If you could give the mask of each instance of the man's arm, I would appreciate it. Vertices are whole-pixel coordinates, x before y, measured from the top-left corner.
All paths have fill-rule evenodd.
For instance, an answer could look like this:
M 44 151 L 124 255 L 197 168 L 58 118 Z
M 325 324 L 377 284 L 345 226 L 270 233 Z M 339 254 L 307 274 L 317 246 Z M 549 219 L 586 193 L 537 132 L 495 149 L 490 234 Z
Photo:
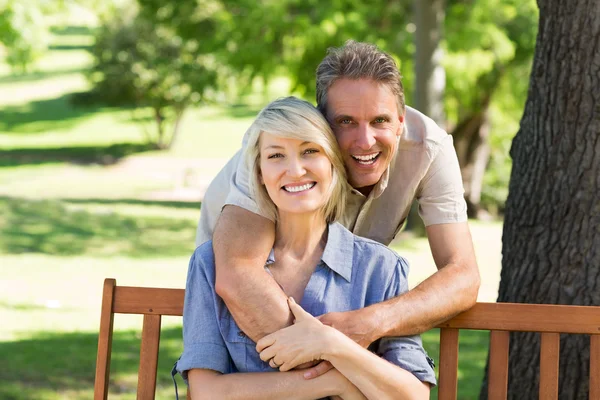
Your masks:
M 223 299 L 238 325 L 255 343 L 264 336 L 291 324 L 292 318 L 287 302 L 287 297 L 275 281 L 264 269 L 265 262 L 274 243 L 275 228 L 272 221 L 242 208 L 230 205 L 224 208 L 215 227 L 213 238 L 213 249 L 215 254 L 216 272 L 215 288 L 218 295 Z
M 380 337 L 389 336 L 401 336 L 422 333 L 468 309 L 475 304 L 480 284 L 479 272 L 475 257 L 470 231 L 467 222 L 431 225 L 426 228 L 432 254 L 438 271 L 412 290 L 396 298 L 381 304 L 383 308 L 379 311 L 381 322 L 384 326 Z
M 438 271 L 412 290 L 392 299 L 361 309 L 345 313 L 332 313 L 324 315 L 320 319 L 323 323 L 333 326 L 364 346 L 382 337 L 393 336 L 405 336 L 421 333 L 430 329 L 438 324 L 471 307 L 475 304 L 480 283 L 480 279 L 469 229 L 466 222 L 431 225 L 426 228 L 431 249 Z

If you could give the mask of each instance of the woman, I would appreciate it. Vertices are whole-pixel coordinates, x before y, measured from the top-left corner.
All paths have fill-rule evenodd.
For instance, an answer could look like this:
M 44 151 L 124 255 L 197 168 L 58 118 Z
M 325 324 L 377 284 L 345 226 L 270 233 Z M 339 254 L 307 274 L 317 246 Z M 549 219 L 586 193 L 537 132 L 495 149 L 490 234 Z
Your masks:
M 425 399 L 429 397 L 429 384 L 435 384 L 433 370 L 418 337 L 383 338 L 374 347 L 375 355 L 333 328 L 323 325 L 312 315 L 353 310 L 394 297 L 407 290 L 408 266 L 403 259 L 381 244 L 355 236 L 335 221 L 342 215 L 347 187 L 343 164 L 334 135 L 322 115 L 310 104 L 292 97 L 274 101 L 262 110 L 248 132 L 250 162 L 254 165 L 251 185 L 258 207 L 271 215 L 276 224 L 276 240 L 264 267 L 289 297 L 289 306 L 295 317 L 293 325 L 265 337 L 255 345 L 238 327 L 222 300 L 215 294 L 215 267 L 211 241 L 198 247 L 191 259 L 188 273 L 184 311 L 184 351 L 175 368 L 188 380 L 192 398 L 263 399 L 312 399 L 330 396 L 345 399 Z M 327 360 L 335 367 L 318 378 L 305 381 L 301 371 L 289 371 L 295 366 L 314 360 Z

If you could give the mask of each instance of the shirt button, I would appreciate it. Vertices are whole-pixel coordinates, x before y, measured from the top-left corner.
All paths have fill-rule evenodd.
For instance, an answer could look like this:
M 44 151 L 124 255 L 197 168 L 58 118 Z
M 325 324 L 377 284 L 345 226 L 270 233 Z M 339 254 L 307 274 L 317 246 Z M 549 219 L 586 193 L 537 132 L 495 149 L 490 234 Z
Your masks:
M 245 333 L 243 331 L 239 331 L 238 333 L 238 337 L 242 338 L 246 337 Z

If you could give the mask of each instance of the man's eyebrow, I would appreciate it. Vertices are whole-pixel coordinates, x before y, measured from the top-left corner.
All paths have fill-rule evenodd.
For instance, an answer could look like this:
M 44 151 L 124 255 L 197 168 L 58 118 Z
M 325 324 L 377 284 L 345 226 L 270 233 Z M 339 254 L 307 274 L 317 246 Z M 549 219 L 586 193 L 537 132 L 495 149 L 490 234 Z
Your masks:
M 339 115 L 335 115 L 333 118 L 335 121 L 343 119 L 348 119 L 353 120 L 354 118 L 352 116 L 344 114 L 337 114 Z
M 392 118 L 390 114 L 388 114 L 384 113 L 384 114 L 377 115 L 372 119 L 377 119 L 381 118 L 389 120 L 391 120 L 391 118 Z

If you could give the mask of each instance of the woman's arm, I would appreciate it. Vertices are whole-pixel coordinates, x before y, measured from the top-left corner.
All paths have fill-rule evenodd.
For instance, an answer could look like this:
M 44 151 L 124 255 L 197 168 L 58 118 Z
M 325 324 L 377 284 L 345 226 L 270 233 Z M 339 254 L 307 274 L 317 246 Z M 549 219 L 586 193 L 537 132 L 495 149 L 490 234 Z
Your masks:
M 318 359 L 327 360 L 369 399 L 429 399 L 429 385 L 420 381 L 411 373 L 381 358 L 362 347 L 340 332 L 331 327 L 326 326 L 305 311 L 290 298 L 289 305 L 296 319 L 295 324 L 265 337 L 257 343 L 257 349 L 260 353 L 261 358 L 265 361 L 272 359 L 271 363 L 281 366 L 280 371 L 286 371 L 301 363 Z
M 204 369 L 193 369 L 188 372 L 188 380 L 192 399 L 229 399 L 233 400 L 274 399 L 310 400 L 330 396 L 339 396 L 345 400 L 365 399 L 358 390 L 338 371 L 332 370 L 314 380 L 304 380 L 301 371 L 279 372 L 222 374 L 215 371 Z
M 334 367 L 350 381 L 369 399 L 429 399 L 430 388 L 428 384 L 420 381 L 411 373 L 383 359 L 359 345 L 351 339 L 333 328 L 327 326 L 323 326 L 327 330 L 328 342 L 332 343 L 322 357 L 331 363 Z

